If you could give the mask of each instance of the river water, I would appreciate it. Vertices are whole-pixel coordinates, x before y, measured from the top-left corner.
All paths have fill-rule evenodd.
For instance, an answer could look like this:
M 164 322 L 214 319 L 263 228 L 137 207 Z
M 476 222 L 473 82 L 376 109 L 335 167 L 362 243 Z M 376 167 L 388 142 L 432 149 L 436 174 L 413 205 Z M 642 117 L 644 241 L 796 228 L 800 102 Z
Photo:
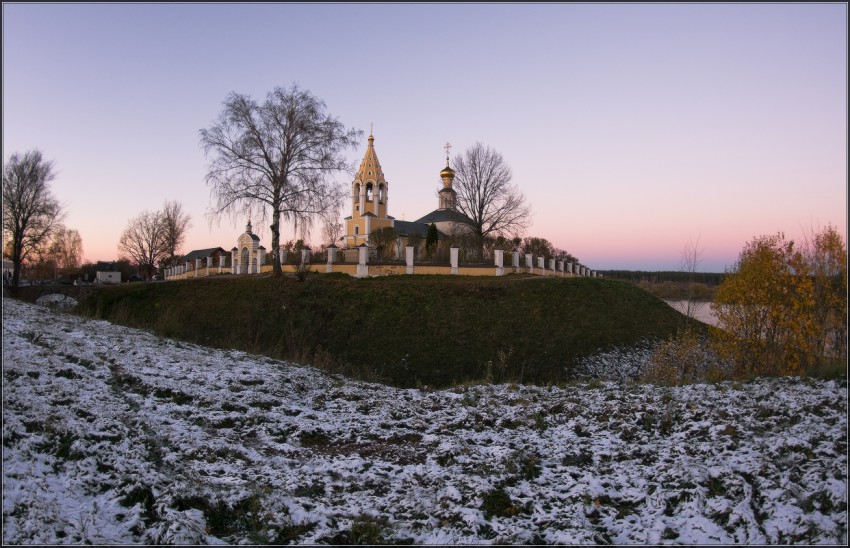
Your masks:
M 692 303 L 692 307 L 696 307 L 695 313 L 693 314 L 696 319 L 704 323 L 717 326 L 718 322 L 716 317 L 713 313 L 710 306 L 711 302 L 696 301 Z M 675 309 L 684 314 L 687 309 L 688 301 L 684 300 L 663 300 Z

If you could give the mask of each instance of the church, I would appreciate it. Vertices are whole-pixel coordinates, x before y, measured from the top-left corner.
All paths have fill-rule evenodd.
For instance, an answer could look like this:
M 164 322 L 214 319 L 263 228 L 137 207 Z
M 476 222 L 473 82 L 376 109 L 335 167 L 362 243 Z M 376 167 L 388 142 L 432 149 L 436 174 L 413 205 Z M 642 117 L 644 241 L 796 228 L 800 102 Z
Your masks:
M 463 237 L 472 233 L 473 221 L 457 209 L 458 195 L 453 186 L 456 172 L 450 167 L 450 145 L 446 145 L 446 165 L 439 173 L 442 185 L 437 194 L 437 208 L 414 221 L 397 220 L 389 214 L 389 186 L 376 153 L 373 136 L 370 131 L 366 152 L 351 184 L 351 215 L 345 218 L 342 255 L 335 243 L 327 246 L 326 264 L 311 262 L 309 249 L 302 250 L 299 263 L 288 262 L 285 266 L 287 272 L 297 272 L 300 263 L 318 272 L 339 272 L 359 277 L 399 274 L 442 274 L 484 276 L 502 276 L 509 272 L 564 276 L 593 276 L 597 274 L 577 263 L 524 253 L 524 266 L 520 265 L 520 252 L 516 249 L 510 252 L 510 265 L 504 265 L 504 250 L 493 249 L 492 262 L 459 264 Z M 229 253 L 220 247 L 189 252 L 180 263 L 165 270 L 165 277 L 170 280 L 224 274 L 257 274 L 271 271 L 272 267 L 258 236 L 254 234 L 249 220 L 245 230 Z M 435 260 L 433 255 L 422 257 L 429 230 L 433 225 L 437 232 L 439 253 L 445 252 L 442 258 Z M 380 229 L 392 229 L 395 245 L 377 252 L 387 241 L 380 243 L 372 236 Z
M 389 184 L 385 177 L 375 150 L 374 137 L 370 132 L 366 151 L 351 186 L 351 215 L 345 218 L 345 235 L 342 239 L 344 248 L 354 251 L 362 246 L 374 247 L 371 237 L 375 231 L 389 227 L 395 232 L 396 240 L 395 250 L 389 249 L 396 259 L 402 259 L 406 245 L 414 247 L 414 255 L 411 259 L 418 257 L 423 250 L 430 226 L 434 225 L 437 231 L 438 246 L 448 252 L 453 237 L 471 232 L 472 220 L 457 209 L 457 194 L 453 187 L 455 173 L 449 165 L 449 153 L 450 145 L 446 144 L 446 165 L 440 172 L 442 187 L 438 193 L 438 207 L 415 221 L 398 220 L 389 215 L 388 200 Z M 220 247 L 193 251 L 183 257 L 180 265 L 167 269 L 165 276 L 169 279 L 204 276 L 227 271 L 234 274 L 256 274 L 272 268 L 267 262 L 266 248 L 260 245 L 260 237 L 253 233 L 250 219 L 244 232 L 238 238 L 237 245 L 229 253 Z M 341 257 L 340 263 L 356 263 L 360 260 L 357 254 Z M 334 266 L 334 271 L 346 270 L 344 264 Z M 353 269 L 350 274 L 357 275 Z
M 345 218 L 346 233 L 344 237 L 345 247 L 351 248 L 370 243 L 370 236 L 377 230 L 388 227 L 393 229 L 401 239 L 400 250 L 412 239 L 420 238 L 425 241 L 430 224 L 436 225 L 439 241 L 446 241 L 452 236 L 456 236 L 470 231 L 471 219 L 457 210 L 457 194 L 453 187 L 455 173 L 449 165 L 449 153 L 450 145 L 446 145 L 446 166 L 439 172 L 443 187 L 438 191 L 438 207 L 415 221 L 400 221 L 389 215 L 388 200 L 389 184 L 385 177 L 375 150 L 374 137 L 370 133 L 366 152 L 352 183 L 351 202 L 351 215 Z

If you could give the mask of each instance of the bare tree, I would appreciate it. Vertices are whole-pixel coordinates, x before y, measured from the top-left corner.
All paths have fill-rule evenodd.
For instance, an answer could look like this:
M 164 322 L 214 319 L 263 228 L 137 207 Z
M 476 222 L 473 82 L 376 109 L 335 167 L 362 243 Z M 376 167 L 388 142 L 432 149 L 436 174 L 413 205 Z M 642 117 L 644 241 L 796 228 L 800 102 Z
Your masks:
M 41 151 L 33 150 L 21 155 L 15 152 L 7 162 L 3 172 L 3 240 L 9 244 L 3 248 L 9 250 L 9 255 L 13 263 L 12 286 L 17 286 L 20 279 L 21 265 L 35 249 L 46 244 L 56 227 L 60 225 L 64 217 L 63 208 L 53 195 L 48 185 L 56 176 L 54 169 L 54 162 L 43 159 Z
M 686 316 L 691 319 L 695 319 L 695 316 L 705 303 L 701 301 L 696 300 L 695 283 L 695 274 L 700 263 L 701 263 L 703 250 L 699 245 L 700 236 L 697 236 L 696 241 L 689 240 L 682 249 L 681 256 L 680 267 L 681 271 L 688 273 L 688 280 L 686 284 L 687 298 L 680 305 L 680 311 Z
M 173 201 L 167 201 L 164 205 L 161 215 L 162 217 L 165 245 L 167 253 L 167 258 L 164 262 L 169 266 L 173 266 L 177 260 L 177 252 L 182 245 L 185 239 L 186 232 L 191 226 L 190 222 L 191 218 L 187 213 L 183 212 L 182 206 L 179 202 Z
M 67 270 L 79 268 L 81 264 L 83 250 L 81 237 L 79 231 L 61 226 L 55 230 L 52 242 L 49 249 L 48 254 L 55 263 L 57 269 Z
M 486 236 L 516 234 L 522 232 L 528 223 L 531 211 L 522 192 L 512 182 L 512 172 L 500 153 L 478 142 L 473 146 L 454 158 L 454 187 L 457 193 L 457 209 L 472 220 L 472 229 L 482 246 Z
M 206 154 L 215 154 L 206 176 L 215 204 L 211 212 L 211 219 L 227 213 L 234 215 L 248 209 L 258 210 L 261 218 L 271 218 L 273 272 L 276 277 L 282 275 L 279 253 L 281 221 L 292 221 L 303 227 L 316 216 L 339 207 L 344 197 L 344 190 L 327 178 L 336 171 L 351 170 L 343 155 L 343 150 L 354 145 L 363 132 L 345 129 L 341 122 L 325 113 L 325 103 L 294 84 L 290 89 L 275 88 L 261 105 L 248 96 L 232 93 L 228 95 L 218 121 L 209 128 L 200 130 L 200 143 Z
M 334 210 L 332 214 L 322 215 L 322 239 L 328 243 L 336 245 L 343 232 L 343 226 L 339 221 L 338 210 Z
M 531 254 L 536 257 L 543 256 L 546 260 L 555 257 L 556 251 L 555 247 L 547 239 L 538 237 L 527 237 L 522 240 L 520 247 L 521 254 Z
M 162 212 L 154 212 L 144 211 L 136 217 L 130 220 L 119 241 L 118 248 L 123 258 L 136 265 L 147 280 L 155 273 L 156 266 L 168 257 L 168 250 L 165 236 L 166 232 Z

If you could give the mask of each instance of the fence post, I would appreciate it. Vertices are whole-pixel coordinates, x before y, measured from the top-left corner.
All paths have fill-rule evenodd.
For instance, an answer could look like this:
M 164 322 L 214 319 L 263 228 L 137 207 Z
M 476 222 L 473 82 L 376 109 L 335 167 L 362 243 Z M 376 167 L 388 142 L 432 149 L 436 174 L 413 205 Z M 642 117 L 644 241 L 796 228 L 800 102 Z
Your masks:
M 356 274 L 358 278 L 368 277 L 368 268 L 367 261 L 369 248 L 365 243 L 358 246 L 358 262 Z
M 519 253 L 516 249 L 512 253 L 512 266 L 514 270 L 514 273 L 519 273 Z
M 327 259 L 326 272 L 330 274 L 333 270 L 333 264 L 336 260 L 337 248 L 333 243 L 326 248 L 327 252 Z
M 451 274 L 458 274 L 459 254 L 459 248 L 453 247 L 450 250 Z
M 496 276 L 504 276 L 504 267 L 503 263 L 504 259 L 504 250 L 494 250 L 494 254 L 496 270 Z
M 531 254 L 525 254 L 526 267 L 528 267 L 529 271 L 529 273 L 533 274 L 533 255 Z
M 406 274 L 414 274 L 414 246 L 405 246 L 406 268 Z

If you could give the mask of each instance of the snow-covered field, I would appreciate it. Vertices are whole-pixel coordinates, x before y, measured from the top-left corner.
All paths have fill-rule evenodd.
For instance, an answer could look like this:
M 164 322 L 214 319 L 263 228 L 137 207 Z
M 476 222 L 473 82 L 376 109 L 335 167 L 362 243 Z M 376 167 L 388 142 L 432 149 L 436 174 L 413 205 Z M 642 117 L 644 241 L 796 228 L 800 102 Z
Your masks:
M 3 298 L 3 543 L 401 543 L 845 543 L 847 539 L 847 383 L 786 379 L 667 388 L 608 382 L 563 387 L 479 386 L 437 391 L 403 390 L 349 381 L 307 368 L 239 352 L 216 350 L 173 341 L 146 333 Z

